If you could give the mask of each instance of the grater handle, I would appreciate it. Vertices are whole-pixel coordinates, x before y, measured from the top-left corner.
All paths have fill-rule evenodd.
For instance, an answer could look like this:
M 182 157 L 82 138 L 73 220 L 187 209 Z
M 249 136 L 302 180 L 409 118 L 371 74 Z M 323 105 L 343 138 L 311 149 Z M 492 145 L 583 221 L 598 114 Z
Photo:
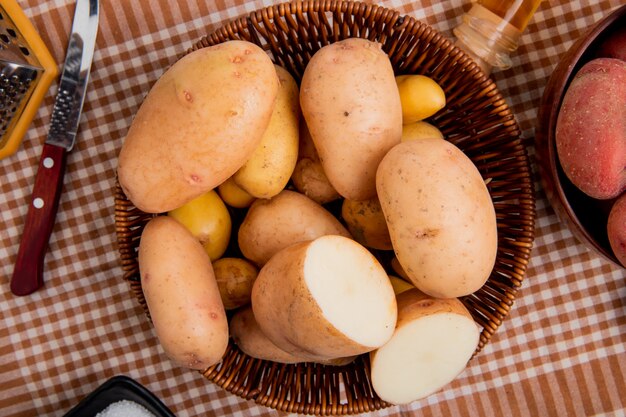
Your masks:
M 35 291 L 43 285 L 43 269 L 44 259 L 55 220 L 65 172 L 67 151 L 61 147 L 44 143 L 32 195 L 25 222 L 24 229 L 10 286 L 12 292 L 16 295 L 27 295 Z

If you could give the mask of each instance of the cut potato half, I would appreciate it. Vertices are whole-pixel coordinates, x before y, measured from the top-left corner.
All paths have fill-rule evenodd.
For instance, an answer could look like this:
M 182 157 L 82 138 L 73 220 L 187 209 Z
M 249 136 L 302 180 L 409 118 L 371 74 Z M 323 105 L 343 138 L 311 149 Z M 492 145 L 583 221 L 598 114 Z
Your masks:
M 275 345 L 291 354 L 306 357 L 312 361 L 357 355 L 376 349 L 388 341 L 394 331 L 397 314 L 394 292 L 384 269 L 371 253 L 361 245 L 351 239 L 336 235 L 327 235 L 308 242 L 303 242 L 290 246 L 274 255 L 261 270 L 252 290 L 252 305 L 255 317 L 262 330 Z
M 371 353 L 371 376 L 373 388 L 382 400 L 395 404 L 405 404 L 425 397 L 437 391 L 452 381 L 463 371 L 478 345 L 480 332 L 478 327 L 467 310 L 458 299 L 436 299 L 422 293 L 416 289 L 403 292 L 398 297 L 398 324 L 393 336 L 384 346 Z

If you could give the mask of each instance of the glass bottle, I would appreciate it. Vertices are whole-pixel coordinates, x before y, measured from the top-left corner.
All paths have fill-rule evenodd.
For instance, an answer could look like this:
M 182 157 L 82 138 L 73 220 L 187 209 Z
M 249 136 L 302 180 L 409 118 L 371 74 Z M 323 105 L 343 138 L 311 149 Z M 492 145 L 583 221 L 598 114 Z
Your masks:
M 457 39 L 456 45 L 470 55 L 479 65 L 488 75 L 494 67 L 502 69 L 510 68 L 511 64 L 509 54 L 517 49 L 519 37 L 525 29 L 542 0 L 477 0 L 463 17 L 460 25 L 452 30 Z

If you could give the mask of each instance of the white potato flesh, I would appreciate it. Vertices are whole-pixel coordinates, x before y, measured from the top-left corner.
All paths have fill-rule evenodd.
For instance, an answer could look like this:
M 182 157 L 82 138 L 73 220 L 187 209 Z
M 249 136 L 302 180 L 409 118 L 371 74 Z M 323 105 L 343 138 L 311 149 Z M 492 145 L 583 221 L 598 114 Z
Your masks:
M 362 345 L 374 348 L 383 344 L 390 338 L 393 332 L 397 313 L 393 301 L 394 293 L 384 269 L 367 250 L 357 243 L 339 236 L 328 236 L 312 243 L 309 248 L 304 266 L 304 278 L 311 294 L 319 306 L 325 318 L 347 337 Z M 373 332 L 372 329 L 381 329 Z
M 425 397 L 437 391 L 452 381 L 464 370 L 478 343 L 480 333 L 476 324 L 472 319 L 456 313 L 441 312 L 416 319 L 397 329 L 391 340 L 378 350 L 371 366 L 373 388 L 382 399 L 392 404 L 405 404 Z

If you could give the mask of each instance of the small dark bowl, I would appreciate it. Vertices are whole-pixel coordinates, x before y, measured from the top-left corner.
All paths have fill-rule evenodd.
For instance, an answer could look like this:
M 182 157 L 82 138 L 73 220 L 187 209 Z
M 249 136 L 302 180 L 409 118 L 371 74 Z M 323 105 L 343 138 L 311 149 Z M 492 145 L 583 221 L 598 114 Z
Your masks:
M 610 246 L 606 228 L 608 216 L 614 200 L 598 200 L 585 195 L 572 184 L 564 173 L 558 158 L 555 141 L 555 131 L 557 118 L 565 92 L 577 72 L 587 62 L 600 56 L 599 46 L 619 29 L 626 26 L 626 6 L 622 6 L 611 13 L 593 27 L 584 35 L 580 37 L 562 58 L 549 79 L 543 94 L 538 115 L 538 123 L 535 134 L 536 155 L 542 181 L 547 197 L 561 221 L 565 223 L 576 237 L 587 246 L 616 265 L 620 265 Z
M 176 417 L 155 395 L 142 385 L 131 378 L 123 375 L 119 375 L 109 379 L 87 396 L 80 401 L 77 405 L 64 415 L 64 417 L 79 417 L 94 416 L 105 409 L 110 405 L 118 401 L 125 400 L 131 401 L 143 407 L 157 417 Z

